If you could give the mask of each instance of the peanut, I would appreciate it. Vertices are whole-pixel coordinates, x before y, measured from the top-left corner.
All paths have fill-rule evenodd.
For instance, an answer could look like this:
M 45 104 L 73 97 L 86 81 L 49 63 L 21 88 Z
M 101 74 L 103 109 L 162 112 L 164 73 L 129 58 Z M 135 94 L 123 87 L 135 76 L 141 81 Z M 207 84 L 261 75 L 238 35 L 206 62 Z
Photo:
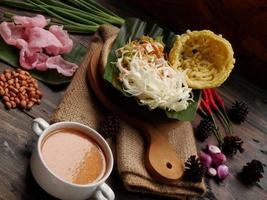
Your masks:
M 23 92 L 26 88 L 27 87 L 23 86 L 19 88 L 19 92 Z
M 13 72 L 9 69 L 5 69 L 4 72 L 4 74 L 9 73 L 11 74 Z
M 7 109 L 11 109 L 12 107 L 11 103 L 9 102 L 5 102 L 5 105 Z
M 12 86 L 11 91 L 17 94 L 19 92 L 18 89 L 17 89 L 13 87 Z
M 18 76 L 20 80 L 26 80 L 27 79 L 25 75 L 21 74 L 18 75 Z
M 20 88 L 20 84 L 18 83 L 15 84 L 16 89 L 19 89 Z
M 4 74 L 1 74 L 0 76 L 0 80 L 4 82 L 6 82 L 6 78 L 5 78 Z
M 38 91 L 37 89 L 36 94 L 40 96 L 40 99 L 42 97 L 42 93 L 39 89 Z
M 27 83 L 24 79 L 21 83 L 22 86 L 26 86 L 27 84 Z
M 33 78 L 31 76 L 28 72 L 20 69 L 18 69 L 15 71 L 9 70 L 11 69 L 7 69 L 1 74 L 0 75 L 0 94 L 3 98 L 2 100 L 5 105 L 6 109 L 17 108 L 15 107 L 19 106 L 22 108 L 31 109 L 34 105 L 35 104 L 40 104 L 43 93 L 39 90 L 37 81 Z
M 29 101 L 27 105 L 27 109 L 31 109 L 34 104 L 34 102 L 30 101 Z
M 3 99 L 4 102 L 9 102 L 9 100 L 10 100 L 8 96 L 4 96 Z
M 20 101 L 18 97 L 17 96 L 14 100 L 16 104 L 20 104 Z
M 3 96 L 5 93 L 5 91 L 2 87 L 0 90 L 0 96 Z
M 22 108 L 26 108 L 27 104 L 28 103 L 24 100 L 23 99 L 20 103 L 20 105 Z
M 27 88 L 27 90 L 28 92 L 35 91 L 35 88 L 31 87 Z
M 31 101 L 35 103 L 37 103 L 37 99 L 35 98 L 30 98 L 30 102 Z
M 11 97 L 16 97 L 16 94 L 14 92 L 10 91 L 9 93 Z
M 35 93 L 36 95 L 35 91 L 30 91 L 29 96 L 31 98 L 35 97 Z
M 8 79 L 8 84 L 10 84 L 10 85 L 14 83 L 14 79 L 10 79 L 9 81 Z
M 6 74 L 5 72 L 5 76 L 7 80 L 10 80 L 11 78 L 11 73 L 7 72 Z
M 24 95 L 23 94 L 19 94 L 19 99 L 21 100 L 25 100 L 26 99 Z
M 10 101 L 10 103 L 12 106 L 12 108 L 15 108 L 16 107 L 16 103 L 14 101 Z

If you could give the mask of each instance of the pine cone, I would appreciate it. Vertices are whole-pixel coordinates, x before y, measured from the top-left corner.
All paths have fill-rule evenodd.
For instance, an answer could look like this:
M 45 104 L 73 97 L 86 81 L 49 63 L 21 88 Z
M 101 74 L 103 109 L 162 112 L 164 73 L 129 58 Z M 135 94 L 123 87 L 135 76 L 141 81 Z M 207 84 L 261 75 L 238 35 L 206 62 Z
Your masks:
M 101 121 L 99 131 L 101 135 L 105 138 L 113 137 L 114 135 L 118 133 L 120 129 L 120 125 L 119 118 L 115 116 L 106 116 L 102 122 Z
M 222 145 L 222 150 L 224 154 L 232 156 L 237 153 L 237 149 L 241 154 L 244 150 L 242 147 L 243 142 L 242 139 L 237 136 L 225 136 L 224 139 L 224 141 Z
M 256 160 L 252 160 L 251 162 L 246 164 L 243 168 L 241 174 L 240 172 L 240 177 L 242 181 L 246 184 L 253 184 L 257 182 L 260 182 L 260 180 L 263 176 L 264 170 L 263 165 L 260 161 Z
M 208 137 L 212 135 L 212 134 L 216 129 L 216 128 L 213 122 L 210 118 L 204 118 L 206 119 L 202 119 L 196 130 L 196 134 L 195 135 L 197 139 L 201 142 L 204 142 Z
M 235 101 L 237 102 L 233 103 L 232 107 L 228 112 L 229 117 L 232 122 L 239 124 L 242 122 L 244 122 L 248 114 L 249 113 L 247 104 L 245 102 L 241 101 Z
M 196 182 L 201 182 L 201 181 L 204 176 L 204 168 L 200 160 L 195 156 L 197 155 L 193 155 L 189 157 L 189 158 L 185 163 L 185 169 L 184 173 L 183 178 L 185 181 Z

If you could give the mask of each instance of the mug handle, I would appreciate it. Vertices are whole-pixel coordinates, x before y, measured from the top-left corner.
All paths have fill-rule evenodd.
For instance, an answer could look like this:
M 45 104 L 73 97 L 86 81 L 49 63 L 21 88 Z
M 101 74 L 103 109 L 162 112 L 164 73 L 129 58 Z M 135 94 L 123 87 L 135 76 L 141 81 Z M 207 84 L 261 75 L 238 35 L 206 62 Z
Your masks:
M 102 184 L 98 187 L 96 193 L 95 191 L 94 198 L 97 200 L 113 200 L 115 199 L 115 195 L 112 189 L 105 183 Z
M 32 123 L 32 129 L 36 135 L 40 136 L 43 132 L 44 130 L 50 126 L 49 123 L 42 118 L 35 118 Z

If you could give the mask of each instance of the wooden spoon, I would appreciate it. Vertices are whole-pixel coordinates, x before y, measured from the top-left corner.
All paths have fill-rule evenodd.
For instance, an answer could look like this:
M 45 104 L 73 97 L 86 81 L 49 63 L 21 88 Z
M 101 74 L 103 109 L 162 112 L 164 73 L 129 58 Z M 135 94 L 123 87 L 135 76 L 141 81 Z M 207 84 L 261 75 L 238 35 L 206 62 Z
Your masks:
M 104 90 L 103 83 L 102 73 L 101 68 L 99 65 L 99 61 L 101 54 L 103 43 L 94 53 L 89 61 L 88 68 L 88 76 L 90 84 L 95 94 L 105 107 L 125 121 L 139 130 L 144 133 L 147 139 L 147 149 L 145 159 L 145 165 L 149 173 L 157 180 L 161 182 L 168 182 L 177 180 L 182 177 L 183 171 L 183 163 L 174 150 L 168 141 L 167 137 L 168 130 L 179 123 L 177 120 L 171 120 L 167 122 L 155 124 L 152 124 L 129 113 L 124 109 L 112 101 Z

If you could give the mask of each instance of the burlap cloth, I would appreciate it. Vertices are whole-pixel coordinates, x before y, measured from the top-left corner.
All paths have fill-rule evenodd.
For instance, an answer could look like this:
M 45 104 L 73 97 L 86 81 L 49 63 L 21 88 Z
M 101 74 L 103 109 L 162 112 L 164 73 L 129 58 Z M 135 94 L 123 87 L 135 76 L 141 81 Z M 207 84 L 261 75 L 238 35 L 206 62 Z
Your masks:
M 186 196 L 199 196 L 203 194 L 206 189 L 203 182 L 197 184 L 185 182 L 181 180 L 171 184 L 163 184 L 156 181 L 152 178 L 146 170 L 144 164 L 144 139 L 138 131 L 129 125 L 121 121 L 121 131 L 117 134 L 116 141 L 116 160 L 118 172 L 122 179 L 125 187 L 128 190 L 138 192 L 145 192 L 159 195 L 172 197 L 180 199 Z M 101 105 L 94 96 L 90 87 L 88 87 L 87 74 L 87 70 L 88 60 L 95 50 L 99 48 L 99 44 L 104 43 L 111 37 L 118 33 L 118 29 L 112 26 L 104 25 L 97 32 L 93 37 L 86 58 L 74 76 L 72 81 L 68 87 L 62 100 L 51 119 L 51 122 L 66 121 L 76 121 L 87 125 L 97 130 L 100 122 L 106 113 L 105 109 Z M 197 154 L 192 127 L 190 122 L 179 122 L 176 127 L 170 129 L 168 136 L 169 141 L 184 161 L 191 155 L 195 155 Z

